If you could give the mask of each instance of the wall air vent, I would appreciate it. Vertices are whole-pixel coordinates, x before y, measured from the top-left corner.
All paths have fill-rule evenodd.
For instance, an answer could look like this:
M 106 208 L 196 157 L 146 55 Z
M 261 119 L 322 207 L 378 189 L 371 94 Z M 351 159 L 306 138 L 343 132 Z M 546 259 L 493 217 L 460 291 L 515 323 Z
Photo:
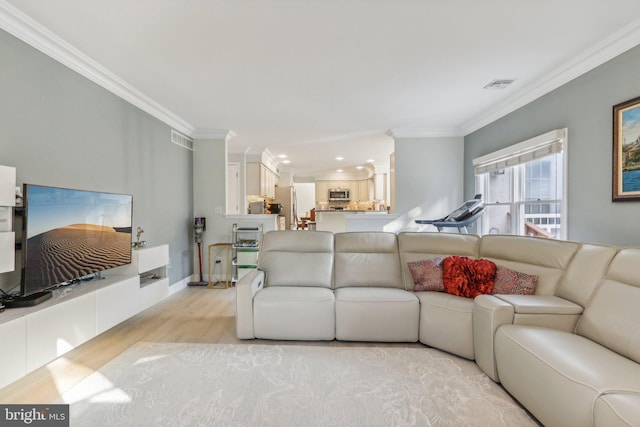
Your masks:
M 193 151 L 193 145 L 194 141 L 191 138 L 172 129 L 171 132 L 171 142 L 189 150 Z
M 514 79 L 497 79 L 499 80 L 494 80 L 485 86 L 484 85 L 484 89 L 488 90 L 499 89 L 505 89 L 515 81 Z

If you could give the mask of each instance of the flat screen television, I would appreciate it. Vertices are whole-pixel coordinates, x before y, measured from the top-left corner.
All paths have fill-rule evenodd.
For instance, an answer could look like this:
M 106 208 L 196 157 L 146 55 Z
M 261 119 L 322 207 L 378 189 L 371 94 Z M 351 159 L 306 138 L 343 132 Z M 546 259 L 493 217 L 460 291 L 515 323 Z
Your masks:
M 50 297 L 47 290 L 57 285 L 66 284 L 108 269 L 131 263 L 132 251 L 132 195 L 60 188 L 28 184 L 24 184 L 23 192 L 24 198 L 23 239 L 22 247 L 23 261 L 22 277 L 19 297 L 14 301 L 14 306 L 34 305 Z

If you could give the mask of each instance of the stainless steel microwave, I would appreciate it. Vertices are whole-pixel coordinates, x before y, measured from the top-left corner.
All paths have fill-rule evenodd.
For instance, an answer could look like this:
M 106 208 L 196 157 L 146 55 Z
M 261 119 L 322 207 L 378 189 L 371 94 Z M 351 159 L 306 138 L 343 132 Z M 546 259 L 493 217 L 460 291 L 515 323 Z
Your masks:
M 328 200 L 331 201 L 349 201 L 350 199 L 350 190 L 348 189 L 329 189 L 328 192 Z

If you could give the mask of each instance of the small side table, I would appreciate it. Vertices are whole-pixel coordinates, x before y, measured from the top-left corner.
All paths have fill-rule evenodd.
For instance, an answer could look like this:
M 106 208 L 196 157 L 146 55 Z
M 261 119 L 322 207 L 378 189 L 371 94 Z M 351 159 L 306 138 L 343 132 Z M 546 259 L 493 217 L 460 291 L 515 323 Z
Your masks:
M 230 243 L 215 243 L 208 246 L 208 288 L 213 288 L 217 285 L 223 283 L 225 284 L 225 289 L 229 288 L 230 279 L 229 278 L 229 254 L 232 244 Z M 225 279 L 224 282 L 217 280 L 213 283 L 212 279 L 212 270 L 215 276 L 218 256 L 221 256 L 224 251 L 224 275 Z M 212 250 L 214 250 L 214 267 L 212 268 Z

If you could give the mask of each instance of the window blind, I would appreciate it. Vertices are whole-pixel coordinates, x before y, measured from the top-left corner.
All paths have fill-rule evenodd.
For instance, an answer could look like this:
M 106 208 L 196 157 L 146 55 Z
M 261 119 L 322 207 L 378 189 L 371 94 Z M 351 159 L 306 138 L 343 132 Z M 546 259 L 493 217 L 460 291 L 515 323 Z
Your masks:
M 524 163 L 550 155 L 559 153 L 563 151 L 566 138 L 567 128 L 552 131 L 534 138 L 477 158 L 473 160 L 474 171 L 475 175 L 479 175 L 500 170 Z

